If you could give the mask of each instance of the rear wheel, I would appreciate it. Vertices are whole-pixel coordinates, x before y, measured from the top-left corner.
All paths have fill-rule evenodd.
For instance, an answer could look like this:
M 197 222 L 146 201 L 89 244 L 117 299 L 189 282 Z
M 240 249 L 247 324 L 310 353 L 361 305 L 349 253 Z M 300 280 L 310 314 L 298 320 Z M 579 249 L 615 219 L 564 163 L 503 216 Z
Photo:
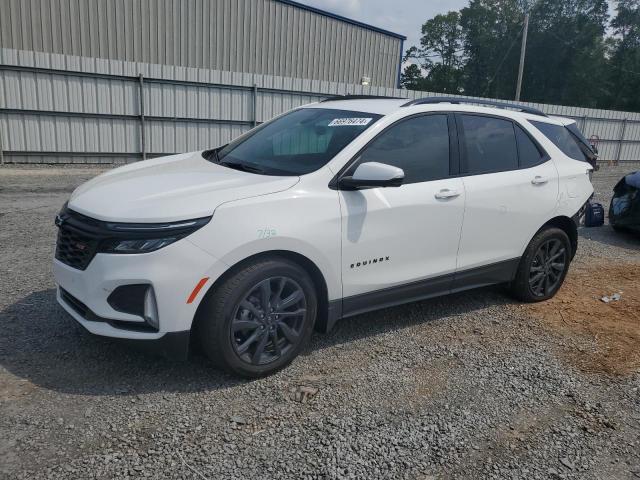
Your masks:
M 563 230 L 556 228 L 547 228 L 537 233 L 528 246 L 520 262 L 516 276 L 511 286 L 511 290 L 515 297 L 524 302 L 537 302 L 546 300 L 554 296 L 562 285 L 566 276 L 572 256 L 571 244 L 567 235 Z
M 200 340 L 204 351 L 215 364 L 233 373 L 247 377 L 261 377 L 272 373 L 288 365 L 298 354 L 310 337 L 317 313 L 317 298 L 313 282 L 303 269 L 296 264 L 284 259 L 267 259 L 246 267 L 230 275 L 207 299 L 200 312 L 199 327 Z

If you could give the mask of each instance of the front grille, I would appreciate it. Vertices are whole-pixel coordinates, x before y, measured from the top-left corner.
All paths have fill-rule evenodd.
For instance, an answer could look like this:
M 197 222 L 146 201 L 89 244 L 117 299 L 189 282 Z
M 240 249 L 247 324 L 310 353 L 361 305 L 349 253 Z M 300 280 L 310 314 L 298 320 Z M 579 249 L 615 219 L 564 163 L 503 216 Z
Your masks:
M 98 245 L 98 241 L 72 228 L 62 225 L 59 229 L 57 239 L 55 257 L 62 262 L 76 269 L 85 270 L 95 255 Z
M 55 258 L 68 265 L 79 270 L 85 270 L 97 252 L 99 244 L 105 237 L 104 229 L 100 228 L 100 221 L 91 218 L 80 214 L 65 207 L 56 218 L 56 224 L 59 228 L 55 254 Z

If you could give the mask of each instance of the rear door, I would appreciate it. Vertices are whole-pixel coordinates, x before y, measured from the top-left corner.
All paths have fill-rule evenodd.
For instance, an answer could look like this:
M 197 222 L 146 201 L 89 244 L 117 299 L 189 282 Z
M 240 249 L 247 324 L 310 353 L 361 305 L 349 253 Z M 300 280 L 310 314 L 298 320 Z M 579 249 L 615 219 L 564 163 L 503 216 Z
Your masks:
M 352 191 L 340 191 L 342 215 L 342 271 L 345 315 L 370 309 L 376 306 L 389 305 L 413 298 L 422 298 L 430 292 L 448 291 L 455 271 L 458 246 L 464 210 L 464 188 L 462 180 L 451 175 L 451 157 L 457 158 L 457 140 L 450 138 L 449 130 L 455 134 L 455 122 L 452 114 L 425 114 L 404 119 L 390 126 L 361 151 L 358 160 L 343 173 L 350 176 L 358 165 L 365 162 L 379 162 L 403 168 L 406 179 L 401 187 L 375 188 Z
M 558 176 L 556 168 L 550 158 L 523 127 L 509 119 L 477 114 L 456 114 L 456 120 L 460 140 L 461 162 L 461 173 L 466 193 L 466 207 L 457 265 L 456 288 L 500 282 L 509 280 L 525 247 L 538 229 L 545 223 L 556 208 L 558 199 Z

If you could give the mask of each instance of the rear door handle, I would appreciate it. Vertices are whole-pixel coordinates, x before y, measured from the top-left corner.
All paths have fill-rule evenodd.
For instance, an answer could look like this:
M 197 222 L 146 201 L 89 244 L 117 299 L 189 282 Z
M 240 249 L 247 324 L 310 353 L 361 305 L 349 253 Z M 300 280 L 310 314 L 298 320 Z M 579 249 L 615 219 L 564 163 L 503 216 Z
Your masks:
M 458 190 L 452 189 L 447 189 L 445 188 L 435 193 L 435 198 L 438 199 L 447 199 L 454 198 L 460 196 L 460 192 Z
M 549 182 L 548 178 L 541 176 L 536 176 L 532 179 L 531 183 L 534 185 L 543 185 Z

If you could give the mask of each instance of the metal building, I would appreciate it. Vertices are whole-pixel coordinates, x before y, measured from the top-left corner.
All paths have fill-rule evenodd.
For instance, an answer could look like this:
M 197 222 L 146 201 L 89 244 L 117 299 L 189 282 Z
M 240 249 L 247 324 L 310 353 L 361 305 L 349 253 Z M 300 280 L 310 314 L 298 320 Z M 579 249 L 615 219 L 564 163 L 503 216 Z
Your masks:
M 374 27 L 289 0 L 0 0 L 0 48 L 157 64 L 310 79 L 352 84 L 360 84 L 363 77 L 369 78 L 371 86 L 394 87 L 398 84 L 404 36 Z
M 260 123 L 293 108 L 334 95 L 357 94 L 420 98 L 431 93 L 396 89 L 403 37 L 288 0 L 0 0 L 0 163 L 126 163 L 174 153 L 200 150 L 222 145 Z M 549 114 L 575 118 L 586 136 L 599 137 L 601 158 L 606 162 L 640 161 L 640 113 L 633 113 L 527 103 Z M 371 78 L 369 85 L 362 85 L 362 76 Z

